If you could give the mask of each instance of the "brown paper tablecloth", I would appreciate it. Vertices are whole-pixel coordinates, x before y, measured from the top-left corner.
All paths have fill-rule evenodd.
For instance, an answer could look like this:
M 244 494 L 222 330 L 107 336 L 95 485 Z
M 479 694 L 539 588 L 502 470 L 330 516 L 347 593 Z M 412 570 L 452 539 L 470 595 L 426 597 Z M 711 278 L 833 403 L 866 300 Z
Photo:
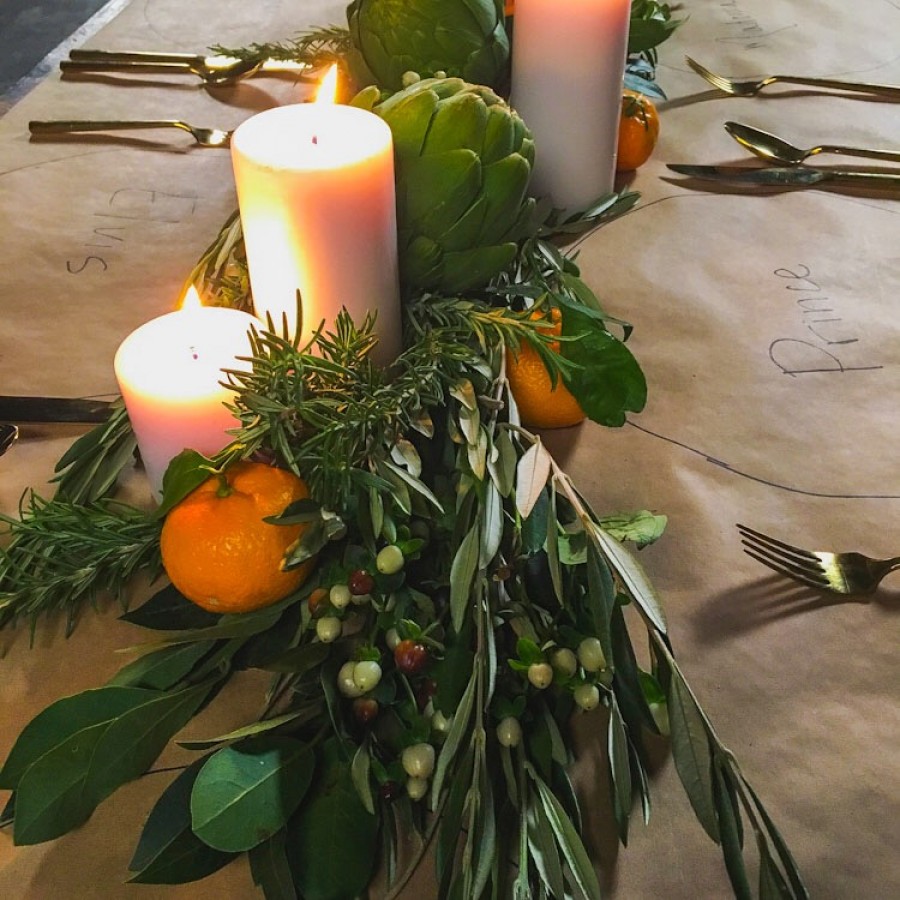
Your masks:
M 894 0 L 771 2 L 763 0 L 685 3 L 686 25 L 662 48 L 659 76 L 671 99 L 661 105 L 662 135 L 656 154 L 633 181 L 643 198 L 635 211 L 581 241 L 579 264 L 610 312 L 635 323 L 632 346 L 649 377 L 648 409 L 619 431 L 587 426 L 546 435 L 548 444 L 599 512 L 648 508 L 669 515 L 669 530 L 642 558 L 665 600 L 678 657 L 698 696 L 786 837 L 816 898 L 889 900 L 900 895 L 898 760 L 900 741 L 900 585 L 890 581 L 867 603 L 820 598 L 775 577 L 742 553 L 733 523 L 743 522 L 796 543 L 889 556 L 900 551 L 900 475 L 896 402 L 900 380 L 900 200 L 821 191 L 760 196 L 720 190 L 692 190 L 665 169 L 665 162 L 735 162 L 744 154 L 721 128 L 725 119 L 744 121 L 809 146 L 822 142 L 900 148 L 900 105 L 780 88 L 754 99 L 726 98 L 711 91 L 683 62 L 684 53 L 725 74 L 799 73 L 900 84 L 900 4 Z M 189 269 L 234 205 L 228 153 L 192 147 L 186 135 L 162 132 L 109 141 L 29 143 L 26 121 L 35 118 L 183 118 L 201 125 L 232 127 L 257 110 L 301 96 L 299 87 L 260 78 L 229 89 L 205 90 L 189 79 L 146 77 L 127 83 L 107 75 L 62 81 L 54 74 L 0 119 L 0 210 L 5 258 L 0 286 L 0 392 L 104 396 L 116 391 L 111 359 L 119 342 L 137 325 L 173 307 Z M 76 832 L 50 844 L 14 849 L 9 833 L 0 834 L 0 896 L 12 898 L 245 898 L 255 891 L 243 862 L 197 884 L 173 888 L 126 886 L 127 866 L 143 821 L 167 776 L 155 775 L 124 787 Z M 590 846 L 610 895 L 628 900 L 718 898 L 731 895 L 719 853 L 697 825 L 665 754 L 653 777 L 655 805 L 650 827 L 635 825 L 626 851 L 609 842 L 605 793 L 588 716 L 578 721 L 585 753 L 575 769 L 587 813 Z M 30 651 L 27 629 L 0 633 L 0 757 L 36 712 L 58 697 L 100 684 L 123 664 L 119 650 L 141 640 L 109 610 L 86 617 L 68 642 L 59 623 L 43 624 Z M 94 47 L 190 50 L 288 37 L 311 24 L 342 22 L 343 6 L 336 2 L 135 0 L 90 42 Z M 0 463 L 0 509 L 11 514 L 27 486 L 46 492 L 53 465 L 83 428 L 31 425 Z M 193 737 L 220 733 L 255 713 L 260 681 L 248 675 L 187 729 Z M 411 899 L 434 893 L 426 871 L 406 892 Z M 136 472 L 128 486 L 135 498 L 147 496 L 142 476 Z M 160 764 L 182 761 L 173 751 Z

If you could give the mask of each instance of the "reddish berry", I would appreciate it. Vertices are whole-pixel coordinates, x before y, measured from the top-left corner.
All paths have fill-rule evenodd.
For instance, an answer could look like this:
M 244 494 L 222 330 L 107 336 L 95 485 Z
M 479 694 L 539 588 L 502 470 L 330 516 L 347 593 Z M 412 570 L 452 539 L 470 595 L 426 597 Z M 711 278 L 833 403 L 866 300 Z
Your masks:
M 403 674 L 412 675 L 420 673 L 428 663 L 429 656 L 427 648 L 421 643 L 411 639 L 404 639 L 399 642 L 394 649 L 394 659 L 397 667 Z
M 353 713 L 356 720 L 361 724 L 366 725 L 373 721 L 377 716 L 379 712 L 379 705 L 377 701 L 372 698 L 361 698 L 354 699 L 352 706 Z
M 324 615 L 329 607 L 329 591 L 323 588 L 316 588 L 310 595 L 307 601 L 308 608 L 310 613 L 313 618 L 318 618 Z
M 356 570 L 349 575 L 348 584 L 351 594 L 355 596 L 359 596 L 371 594 L 375 586 L 375 581 L 372 575 L 368 572 L 364 570 Z
M 379 796 L 384 800 L 389 801 L 395 799 L 399 794 L 401 790 L 401 785 L 395 781 L 386 781 L 379 787 Z
M 416 698 L 419 709 L 423 711 L 437 691 L 437 683 L 434 679 L 428 678 L 424 678 L 416 689 Z

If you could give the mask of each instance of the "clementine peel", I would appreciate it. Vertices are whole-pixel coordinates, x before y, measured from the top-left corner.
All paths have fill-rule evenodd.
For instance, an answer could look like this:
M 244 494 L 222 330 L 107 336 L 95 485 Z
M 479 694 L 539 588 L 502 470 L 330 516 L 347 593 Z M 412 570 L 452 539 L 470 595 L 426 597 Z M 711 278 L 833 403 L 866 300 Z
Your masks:
M 635 170 L 649 159 L 658 140 L 660 128 L 659 118 L 655 105 L 646 97 L 636 91 L 626 89 L 623 93 L 617 145 L 616 170 L 620 172 Z
M 521 342 L 517 355 L 510 353 L 507 357 L 507 377 L 524 426 L 539 428 L 559 428 L 572 426 L 584 420 L 585 414 L 576 399 L 559 378 L 554 388 L 547 369 L 536 350 L 529 343 Z M 555 335 L 561 334 L 561 316 L 558 309 L 552 309 L 551 323 L 539 330 Z M 559 342 L 553 342 L 549 345 L 554 352 L 559 352 Z M 542 314 L 536 313 L 531 318 L 540 318 Z
M 288 548 L 300 538 L 307 525 L 275 525 L 263 521 L 264 517 L 280 515 L 291 502 L 309 497 L 306 484 L 292 473 L 260 463 L 242 462 L 229 467 L 221 476 L 213 476 L 186 497 L 168 513 L 161 532 L 160 547 L 163 565 L 174 586 L 187 598 L 208 611 L 219 613 L 241 613 L 271 605 L 298 588 L 307 577 L 314 564 L 313 558 L 289 571 L 282 570 L 282 561 Z

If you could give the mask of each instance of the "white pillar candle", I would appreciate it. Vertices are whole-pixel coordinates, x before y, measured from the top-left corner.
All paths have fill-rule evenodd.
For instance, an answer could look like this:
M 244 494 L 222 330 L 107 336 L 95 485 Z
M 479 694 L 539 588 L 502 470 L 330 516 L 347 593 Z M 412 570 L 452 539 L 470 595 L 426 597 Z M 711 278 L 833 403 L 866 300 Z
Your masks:
M 197 297 L 195 304 L 186 303 L 182 309 L 154 319 L 135 330 L 120 345 L 114 360 L 115 372 L 153 493 L 159 500 L 164 472 L 173 457 L 188 448 L 210 456 L 223 448 L 233 439 L 227 432 L 240 424 L 225 405 L 233 400 L 233 392 L 224 385 L 223 369 L 248 369 L 248 363 L 238 361 L 237 357 L 246 357 L 251 349 L 248 333 L 252 324 L 260 324 L 252 316 L 238 310 L 201 306 Z
M 511 103 L 534 134 L 536 160 L 531 193 L 551 197 L 555 206 L 574 213 L 614 188 L 615 160 L 630 17 L 630 0 L 516 0 L 513 38 Z
M 279 331 L 285 314 L 292 334 L 296 327 L 296 296 L 299 289 L 302 301 L 302 342 L 306 342 L 321 324 L 331 326 L 343 307 L 360 326 L 368 312 L 377 313 L 376 330 L 379 340 L 372 357 L 386 366 L 401 352 L 401 336 L 392 131 L 380 117 L 365 110 L 321 101 L 274 108 L 251 117 L 237 128 L 230 144 L 255 311 L 263 321 L 268 313 Z

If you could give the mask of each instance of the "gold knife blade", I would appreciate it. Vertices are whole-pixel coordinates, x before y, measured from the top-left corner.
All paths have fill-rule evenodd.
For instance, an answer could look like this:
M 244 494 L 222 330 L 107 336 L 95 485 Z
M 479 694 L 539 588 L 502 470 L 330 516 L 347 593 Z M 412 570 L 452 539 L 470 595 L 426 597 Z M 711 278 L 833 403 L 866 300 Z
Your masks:
M 752 185 L 768 187 L 798 188 L 834 185 L 881 187 L 900 187 L 900 174 L 846 170 L 824 170 L 805 166 L 752 168 L 740 166 L 669 164 L 668 168 L 674 172 L 695 178 L 736 185 Z

